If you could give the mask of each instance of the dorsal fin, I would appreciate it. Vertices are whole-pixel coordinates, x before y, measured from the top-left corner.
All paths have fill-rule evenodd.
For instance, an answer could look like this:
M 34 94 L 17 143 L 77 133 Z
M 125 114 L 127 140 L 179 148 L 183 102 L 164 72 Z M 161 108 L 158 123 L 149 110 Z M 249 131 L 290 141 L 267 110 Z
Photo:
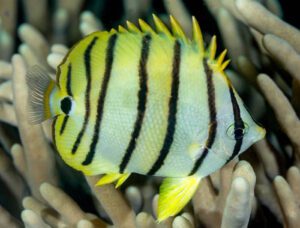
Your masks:
M 155 27 L 155 31 L 148 23 L 141 19 L 138 19 L 138 24 L 139 22 L 140 29 L 134 24 L 129 21 L 126 21 L 127 27 L 129 29 L 127 29 L 120 25 L 118 28 L 118 32 L 123 33 L 129 32 L 130 33 L 145 33 L 156 34 L 161 33 L 166 35 L 171 38 L 177 38 L 181 40 L 186 43 L 188 43 L 191 41 L 187 37 L 178 21 L 171 14 L 170 17 L 170 22 L 172 33 L 170 31 L 164 23 L 154 14 L 152 14 Z M 205 53 L 203 38 L 201 30 L 198 22 L 194 16 L 192 17 L 193 35 L 193 42 L 198 46 L 200 53 Z M 214 53 L 212 52 L 206 52 L 207 56 L 210 53 Z
M 172 36 L 170 32 L 164 23 L 154 14 L 152 15 L 153 17 L 154 22 L 157 32 L 159 33 L 163 33 L 170 37 L 172 37 Z
M 192 19 L 193 29 L 193 40 L 197 45 L 198 46 L 201 53 L 204 53 L 204 45 L 202 33 L 198 22 L 196 18 L 193 15 Z
M 219 55 L 217 59 L 215 59 L 216 52 L 217 48 L 216 36 L 214 35 L 211 39 L 208 49 L 206 51 L 206 55 L 209 59 L 209 61 L 211 65 L 213 68 L 214 69 L 218 71 L 224 71 L 226 67 L 227 67 L 230 62 L 230 60 L 228 60 L 224 61 L 227 51 L 227 49 L 226 49 Z
M 226 55 L 227 51 L 227 49 L 225 49 L 219 56 L 217 60 L 217 65 L 220 66 L 221 66 Z
M 118 31 L 121 33 L 125 33 L 129 31 L 122 26 L 120 24 L 118 27 Z
M 141 30 L 144 32 L 148 32 L 152 34 L 155 34 L 155 31 L 151 28 L 152 27 L 143 20 L 141 19 L 138 20 Z
M 113 34 L 116 33 L 117 33 L 119 32 L 115 29 L 113 27 L 109 32 Z
M 222 70 L 220 71 L 224 71 L 226 67 L 227 67 L 230 62 L 230 60 L 227 60 L 222 64 L 220 69 Z
M 169 30 L 165 24 L 153 13 L 153 19 L 155 26 L 155 30 L 146 22 L 142 19 L 138 19 L 138 21 L 140 28 L 139 28 L 134 24 L 129 21 L 126 21 L 127 29 L 120 25 L 118 28 L 118 33 L 146 33 L 155 34 L 162 33 L 171 38 L 177 38 L 181 40 L 186 43 L 192 42 L 187 37 L 178 21 L 170 14 L 170 22 L 172 33 Z M 207 49 L 204 48 L 204 44 L 202 32 L 197 20 L 193 15 L 192 19 L 192 23 L 193 37 L 192 41 L 199 49 L 200 55 L 204 54 L 210 61 L 215 61 L 216 49 L 217 49 L 216 36 L 213 36 L 209 45 Z M 217 62 L 217 66 L 218 64 L 220 69 L 225 56 L 227 52 L 224 52 L 219 55 Z M 110 31 L 115 31 L 114 29 Z
M 126 21 L 127 26 L 129 31 L 135 33 L 141 33 L 141 32 L 134 24 L 129 21 Z
M 215 59 L 216 49 L 217 49 L 216 36 L 214 35 L 211 40 L 210 43 L 208 50 L 209 58 L 210 61 L 213 61 Z
M 170 21 L 173 35 L 176 37 L 182 38 L 181 39 L 185 42 L 187 42 L 187 39 L 184 32 L 183 31 L 180 25 L 176 19 L 172 16 L 170 14 Z

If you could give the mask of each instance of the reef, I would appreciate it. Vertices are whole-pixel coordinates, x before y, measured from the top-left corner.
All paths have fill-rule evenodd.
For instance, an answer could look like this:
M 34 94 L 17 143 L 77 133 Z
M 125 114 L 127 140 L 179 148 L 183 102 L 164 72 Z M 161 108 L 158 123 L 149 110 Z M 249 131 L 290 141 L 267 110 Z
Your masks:
M 127 0 L 119 1 L 123 7 L 122 16 L 115 17 L 113 22 L 93 13 L 98 8 L 105 15 L 104 9 L 109 7 L 117 11 L 117 7 L 108 1 L 59 0 L 55 1 L 37 0 L 18 1 L 14 0 L 0 0 L 0 181 L 0 227 L 78 227 L 82 228 L 97 227 L 172 227 L 176 228 L 209 227 L 235 228 L 260 226 L 267 227 L 300 227 L 300 88 L 300 30 L 282 20 L 283 12 L 278 0 L 255 1 L 251 0 L 205 0 L 202 5 L 214 21 L 219 43 L 227 48 L 231 64 L 227 73 L 253 115 L 267 129 L 267 137 L 254 145 L 238 159 L 231 162 L 202 181 L 191 203 L 178 215 L 160 223 L 156 223 L 156 211 L 158 187 L 162 179 L 133 175 L 122 188 L 117 189 L 112 185 L 94 187 L 100 176 L 87 177 L 67 167 L 57 154 L 52 144 L 51 131 L 51 120 L 39 125 L 30 125 L 28 121 L 27 104 L 28 90 L 25 77 L 27 70 L 34 65 L 42 65 L 55 80 L 56 67 L 64 57 L 71 45 L 89 33 L 121 24 L 128 20 L 136 23 L 138 18 L 143 18 L 150 23 L 151 12 L 157 13 L 162 19 L 167 19 L 167 14 L 172 14 L 181 24 L 187 35 L 191 35 L 191 13 L 182 0 L 165 0 L 161 2 L 164 10 L 155 12 L 155 3 L 150 0 Z M 204 33 L 204 38 L 206 42 L 214 35 L 205 30 L 202 25 L 207 22 L 199 15 L 195 14 Z

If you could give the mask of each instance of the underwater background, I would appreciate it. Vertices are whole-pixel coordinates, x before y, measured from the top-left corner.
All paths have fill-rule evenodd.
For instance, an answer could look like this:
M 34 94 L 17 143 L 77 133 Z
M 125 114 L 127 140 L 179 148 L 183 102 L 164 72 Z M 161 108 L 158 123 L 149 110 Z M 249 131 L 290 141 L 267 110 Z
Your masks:
M 300 16 L 296 1 L 256 0 L 192 0 L 188 1 L 174 0 L 55 0 L 0 0 L 0 176 L 0 227 L 199 227 L 300 227 L 300 117 Z M 217 35 L 218 53 L 226 48 L 231 62 L 226 71 L 254 118 L 266 128 L 267 134 L 265 139 L 257 143 L 235 160 L 202 181 L 192 201 L 180 214 L 161 223 L 156 223 L 157 192 L 162 179 L 133 174 L 120 189 L 115 189 L 113 185 L 94 187 L 99 177 L 86 177 L 66 165 L 59 157 L 52 144 L 51 121 L 46 122 L 41 126 L 27 124 L 27 89 L 25 77 L 27 71 L 31 66 L 40 65 L 47 69 L 49 74 L 55 75 L 55 69 L 70 47 L 86 35 L 94 31 L 115 28 L 120 24 L 125 26 L 127 19 L 137 25 L 138 18 L 142 18 L 152 26 L 152 13 L 156 14 L 168 25 L 168 15 L 172 14 L 180 23 L 188 36 L 191 36 L 191 15 L 195 16 L 199 22 L 207 45 L 213 35 Z

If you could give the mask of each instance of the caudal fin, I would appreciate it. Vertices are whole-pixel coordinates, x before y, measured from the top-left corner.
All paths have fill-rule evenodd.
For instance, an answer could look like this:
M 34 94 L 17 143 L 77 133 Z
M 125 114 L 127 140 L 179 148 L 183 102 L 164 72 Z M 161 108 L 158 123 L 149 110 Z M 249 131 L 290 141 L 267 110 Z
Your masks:
M 29 115 L 29 122 L 32 124 L 38 124 L 42 122 L 47 119 L 51 118 L 50 103 L 50 95 L 52 91 L 55 86 L 55 82 L 51 79 L 46 70 L 39 66 L 36 65 L 29 69 L 26 75 L 26 81 L 29 88 L 28 100 L 29 110 L 28 109 Z

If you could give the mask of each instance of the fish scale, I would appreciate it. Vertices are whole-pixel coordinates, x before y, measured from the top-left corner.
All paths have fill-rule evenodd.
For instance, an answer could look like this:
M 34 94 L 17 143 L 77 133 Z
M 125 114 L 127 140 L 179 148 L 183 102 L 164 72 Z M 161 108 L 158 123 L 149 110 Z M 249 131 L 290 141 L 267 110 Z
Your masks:
M 27 82 L 30 89 L 29 98 L 33 123 L 40 123 L 46 119 L 53 118 L 53 141 L 58 152 L 67 164 L 87 175 L 105 174 L 96 185 L 101 185 L 116 182 L 116 187 L 121 186 L 132 173 L 165 177 L 160 188 L 158 204 L 158 222 L 178 213 L 190 201 L 202 178 L 219 169 L 266 135 L 265 130 L 257 125 L 247 111 L 224 71 L 230 61 L 224 61 L 226 50 L 216 59 L 216 36 L 213 37 L 208 48 L 204 47 L 201 31 L 196 19 L 192 17 L 193 39 L 188 39 L 174 17 L 170 16 L 171 32 L 157 16 L 153 15 L 155 30 L 142 20 L 139 20 L 140 28 L 127 21 L 127 29 L 121 26 L 116 30 L 98 32 L 92 33 L 75 44 L 58 67 L 56 84 L 41 67 L 34 67 L 27 73 Z

